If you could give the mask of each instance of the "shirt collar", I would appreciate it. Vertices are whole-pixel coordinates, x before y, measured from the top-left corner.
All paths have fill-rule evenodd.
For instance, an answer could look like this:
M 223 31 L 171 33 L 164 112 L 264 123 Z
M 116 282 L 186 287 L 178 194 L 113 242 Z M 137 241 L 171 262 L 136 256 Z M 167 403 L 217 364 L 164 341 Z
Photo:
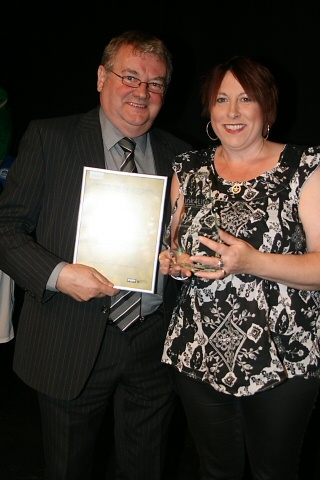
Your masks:
M 123 139 L 123 134 L 117 129 L 109 119 L 101 107 L 100 106 L 99 117 L 101 126 L 103 141 L 108 150 L 109 150 L 117 144 L 122 137 Z M 143 155 L 145 155 L 146 148 L 147 144 L 147 133 L 133 139 Z

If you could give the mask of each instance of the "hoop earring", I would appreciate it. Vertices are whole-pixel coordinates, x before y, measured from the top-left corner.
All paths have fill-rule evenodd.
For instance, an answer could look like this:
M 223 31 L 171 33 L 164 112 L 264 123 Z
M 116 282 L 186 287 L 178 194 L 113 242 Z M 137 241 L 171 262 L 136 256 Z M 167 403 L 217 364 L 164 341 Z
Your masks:
M 218 137 L 215 138 L 211 137 L 208 131 L 209 126 L 211 123 L 211 121 L 209 121 L 206 126 L 206 132 L 209 138 L 213 141 L 219 140 L 218 139 Z
M 265 140 L 267 140 L 269 136 L 270 128 L 269 123 L 267 127 L 267 132 L 265 137 L 262 138 Z

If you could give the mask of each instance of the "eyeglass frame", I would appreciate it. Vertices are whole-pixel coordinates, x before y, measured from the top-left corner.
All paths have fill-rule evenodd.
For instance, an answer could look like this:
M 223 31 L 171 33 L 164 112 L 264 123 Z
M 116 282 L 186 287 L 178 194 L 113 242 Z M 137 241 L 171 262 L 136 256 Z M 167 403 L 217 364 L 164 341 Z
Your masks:
M 116 73 L 110 69 L 105 70 L 109 71 L 121 79 L 122 83 L 126 86 L 133 88 L 139 88 L 141 84 L 146 84 L 148 92 L 154 93 L 157 94 L 164 94 L 167 87 L 167 85 L 165 84 L 161 84 L 157 82 L 152 81 L 148 82 L 144 82 L 137 78 L 132 75 L 126 75 L 122 76 Z M 150 90 L 150 84 L 156 84 L 164 88 L 162 92 L 156 92 L 152 90 Z M 136 86 L 130 85 L 126 83 L 124 83 L 124 79 L 128 79 L 126 78 L 130 78 L 135 80 L 140 83 Z

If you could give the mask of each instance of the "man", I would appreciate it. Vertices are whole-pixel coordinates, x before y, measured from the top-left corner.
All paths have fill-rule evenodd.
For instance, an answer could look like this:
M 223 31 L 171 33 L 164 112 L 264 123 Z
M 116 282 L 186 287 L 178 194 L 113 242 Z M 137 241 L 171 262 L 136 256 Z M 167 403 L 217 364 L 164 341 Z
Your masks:
M 83 166 L 119 170 L 124 154 L 118 143 L 125 136 L 135 141 L 134 156 L 138 172 L 170 176 L 173 156 L 191 148 L 188 144 L 163 131 L 152 126 L 162 106 L 172 69 L 170 53 L 159 39 L 133 30 L 113 39 L 105 49 L 98 71 L 97 89 L 100 94 L 100 106 L 86 114 L 31 122 L 21 142 L 18 156 L 8 176 L 7 186 L 0 203 L 0 247 L 2 252 L 0 265 L 26 292 L 19 321 L 13 369 L 25 383 L 37 390 L 41 412 L 46 464 L 45 480 L 89 480 L 93 453 L 101 421 L 109 401 L 113 397 L 114 409 L 117 480 L 160 480 L 163 469 L 166 439 L 174 401 L 174 396 L 166 367 L 160 362 L 167 324 L 175 294 L 174 287 L 159 277 L 155 294 L 142 294 L 141 319 L 122 332 L 109 318 L 111 298 L 119 293 L 110 280 L 91 267 L 72 263 L 75 242 Z M 117 204 L 105 206 L 117 210 Z

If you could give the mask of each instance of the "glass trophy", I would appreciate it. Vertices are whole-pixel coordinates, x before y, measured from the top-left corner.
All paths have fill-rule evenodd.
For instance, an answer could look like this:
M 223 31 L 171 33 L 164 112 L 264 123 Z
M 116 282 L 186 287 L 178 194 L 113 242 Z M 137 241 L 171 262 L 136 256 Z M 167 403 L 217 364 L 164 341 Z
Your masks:
M 200 171 L 186 173 L 183 179 L 180 190 L 172 211 L 170 223 L 166 231 L 165 242 L 166 246 L 170 249 L 170 254 L 173 264 L 189 270 L 194 273 L 201 271 L 215 271 L 219 268 L 199 263 L 193 263 L 188 261 L 189 256 L 194 255 L 214 256 L 219 257 L 219 255 L 201 244 L 198 237 L 203 236 L 219 241 L 218 228 L 220 224 L 219 211 L 217 199 L 219 192 L 213 192 L 211 175 L 207 169 L 204 173 Z M 180 216 L 180 220 L 174 232 L 172 232 L 172 221 L 175 213 L 178 207 L 178 203 L 181 193 L 184 195 L 184 205 L 183 210 Z

